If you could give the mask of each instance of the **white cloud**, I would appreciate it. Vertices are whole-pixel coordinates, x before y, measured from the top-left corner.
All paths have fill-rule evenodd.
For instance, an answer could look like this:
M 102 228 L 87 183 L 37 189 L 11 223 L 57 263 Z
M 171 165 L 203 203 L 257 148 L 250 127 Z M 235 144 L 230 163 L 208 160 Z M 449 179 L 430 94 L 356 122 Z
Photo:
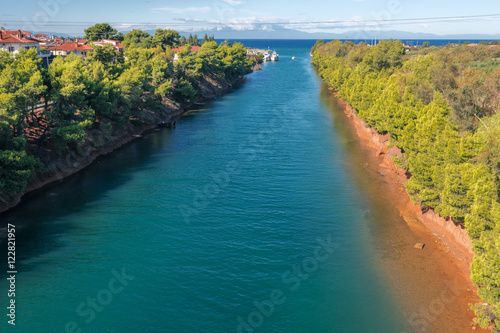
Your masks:
M 260 16 L 265 15 L 262 13 L 254 10 L 239 8 L 230 8 L 228 9 L 223 11 L 223 15 L 226 17 L 239 15 L 242 14 L 250 15 L 255 16 Z
M 120 30 L 125 29 L 130 29 L 130 28 L 135 26 L 135 24 L 131 23 L 121 23 L 117 25 L 115 25 L 116 28 Z
M 213 10 L 212 9 L 211 7 L 196 7 L 180 8 L 166 7 L 162 7 L 160 8 L 153 8 L 154 11 L 164 11 L 176 14 L 195 13 L 207 13 Z
M 185 17 L 175 17 L 174 20 L 183 22 L 184 23 L 191 23 L 190 27 L 186 25 L 177 26 L 173 25 L 176 30 L 181 31 L 208 31 L 206 32 L 226 30 L 249 31 L 271 31 L 275 30 L 275 24 L 283 24 L 286 20 L 273 17 L 259 16 L 253 16 L 251 17 L 243 17 L 231 18 L 225 21 L 215 20 L 214 19 L 210 20 Z
M 239 5 L 243 4 L 244 2 L 245 1 L 235 0 L 221 0 L 225 3 L 232 6 Z
M 182 17 L 174 17 L 173 20 L 178 21 L 186 22 L 186 23 L 190 22 L 201 23 L 205 23 L 209 21 L 201 19 L 186 17 L 188 18 Z

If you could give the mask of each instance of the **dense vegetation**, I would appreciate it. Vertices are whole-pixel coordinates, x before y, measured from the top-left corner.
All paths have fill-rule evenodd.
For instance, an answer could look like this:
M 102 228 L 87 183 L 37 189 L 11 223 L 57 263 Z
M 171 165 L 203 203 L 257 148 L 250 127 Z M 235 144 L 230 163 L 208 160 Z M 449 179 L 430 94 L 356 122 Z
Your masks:
M 135 29 L 125 35 L 122 43 L 125 48 L 134 47 L 141 47 L 146 48 L 160 46 L 176 47 L 189 45 L 192 46 L 199 46 L 207 42 L 211 42 L 215 41 L 213 36 L 208 36 L 206 33 L 201 43 L 196 34 L 194 35 L 190 34 L 188 37 L 182 36 L 175 30 L 167 29 L 157 29 L 154 36 L 152 36 L 147 32 L 139 29 Z
M 93 26 L 88 28 L 84 30 L 85 34 L 84 38 L 90 41 L 97 41 L 102 39 L 106 39 L 123 40 L 124 36 L 121 32 L 119 32 L 107 23 L 98 23 Z
M 391 143 L 403 150 L 404 156 L 394 162 L 405 169 L 410 177 L 406 185 L 407 190 L 414 203 L 420 204 L 423 209 L 433 209 L 442 216 L 464 226 L 473 242 L 475 255 L 472 266 L 472 280 L 478 287 L 479 296 L 489 305 L 477 305 L 473 307 L 478 316 L 477 320 L 483 327 L 494 321 L 497 327 L 496 332 L 500 332 L 500 216 L 499 192 L 500 188 L 500 70 L 498 49 L 487 45 L 469 46 L 427 47 L 407 52 L 400 41 L 382 41 L 376 46 L 336 41 L 325 44 L 319 40 L 313 48 L 313 62 L 322 78 L 354 109 L 357 115 L 380 133 L 391 133 Z
M 85 60 L 73 54 L 66 57 L 56 57 L 48 69 L 43 69 L 34 49 L 22 51 L 14 57 L 6 51 L 0 51 L 0 200 L 5 201 L 14 195 L 23 191 L 32 179 L 35 171 L 44 171 L 44 166 L 36 156 L 39 151 L 49 151 L 61 154 L 68 150 L 76 151 L 82 154 L 82 146 L 86 144 L 98 145 L 102 144 L 95 141 L 91 133 L 110 133 L 133 124 L 144 124 L 154 120 L 153 114 L 165 115 L 171 110 L 195 101 L 200 97 L 203 86 L 207 81 L 222 83 L 232 82 L 250 72 L 256 60 L 246 57 L 246 50 L 242 44 L 217 43 L 207 38 L 197 53 L 190 53 L 190 45 L 178 53 L 179 59 L 175 62 L 172 48 L 180 44 L 180 36 L 176 31 L 159 29 L 155 35 L 151 36 L 133 31 L 124 37 L 129 43 L 124 54 L 117 52 L 111 47 L 97 47 Z M 116 35 L 116 30 L 100 26 L 87 29 L 86 33 L 96 38 L 103 33 L 98 28 L 103 28 L 107 33 Z M 143 43 L 144 39 L 150 39 L 152 43 Z

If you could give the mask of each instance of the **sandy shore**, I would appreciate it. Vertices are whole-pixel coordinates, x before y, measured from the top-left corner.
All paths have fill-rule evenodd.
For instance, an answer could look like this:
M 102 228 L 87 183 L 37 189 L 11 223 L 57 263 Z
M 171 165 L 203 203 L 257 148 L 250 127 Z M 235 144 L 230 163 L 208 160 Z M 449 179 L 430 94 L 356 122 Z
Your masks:
M 368 186 L 383 207 L 389 206 L 395 210 L 375 212 L 378 220 L 384 220 L 377 226 L 384 234 L 380 243 L 381 252 L 386 254 L 381 261 L 381 265 L 392 289 L 393 289 L 412 330 L 416 332 L 488 332 L 473 323 L 474 314 L 468 304 L 481 302 L 470 278 L 470 265 L 473 256 L 472 245 L 465 231 L 451 221 L 446 220 L 432 211 L 422 213 L 420 207 L 413 205 L 404 187 L 407 177 L 404 170 L 398 169 L 391 157 L 402 153 L 395 147 L 387 147 L 389 135 L 381 135 L 356 116 L 353 110 L 341 99 L 335 98 L 335 102 L 346 115 L 342 116 L 358 140 L 360 152 L 355 163 L 362 164 L 358 171 L 367 182 L 363 186 Z M 413 248 L 416 242 L 426 244 L 423 250 Z M 329 89 L 331 94 L 336 95 L 333 90 Z

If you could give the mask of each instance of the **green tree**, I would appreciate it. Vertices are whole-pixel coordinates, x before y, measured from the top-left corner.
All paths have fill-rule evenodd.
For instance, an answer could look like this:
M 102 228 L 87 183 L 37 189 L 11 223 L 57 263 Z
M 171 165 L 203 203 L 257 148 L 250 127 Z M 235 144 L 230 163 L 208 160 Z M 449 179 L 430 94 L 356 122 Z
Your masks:
M 314 54 L 314 52 L 325 44 L 324 40 L 320 39 L 319 40 L 318 39 L 313 47 L 312 46 L 311 53 Z
M 149 48 L 152 46 L 153 38 L 149 33 L 138 29 L 134 29 L 125 35 L 122 44 L 125 49 L 129 48 L 130 47 L 136 47 Z
M 24 129 L 30 124 L 28 117 L 35 114 L 35 107 L 46 88 L 43 83 L 39 60 L 35 49 L 29 50 L 22 49 L 15 59 L 2 58 L 4 68 L 1 69 L 0 82 L 0 198 L 7 198 L 24 190 L 29 182 L 33 179 L 34 171 L 42 166 L 37 159 L 28 155 L 26 151 L 26 141 Z
M 186 103 L 193 102 L 195 101 L 198 94 L 197 90 L 195 89 L 189 81 L 185 80 L 181 80 L 177 85 L 176 89 L 173 92 L 173 96 L 176 101 L 182 104 Z
M 35 121 L 37 117 L 35 109 L 46 89 L 40 69 L 40 59 L 38 59 L 36 49 L 21 49 L 15 61 L 11 62 L 2 72 L 0 79 L 0 94 L 4 94 L 4 107 L 7 112 L 11 113 L 10 122 L 15 136 L 21 135 L 24 128 L 29 125 L 28 115 L 31 115 L 31 121 Z
M 390 40 L 371 47 L 362 44 L 354 45 L 337 41 L 325 43 L 318 41 L 313 49 L 313 62 L 324 81 L 337 91 L 362 119 L 379 132 L 391 134 L 391 143 L 402 149 L 405 154 L 394 161 L 406 170 L 410 177 L 406 185 L 407 191 L 413 201 L 425 209 L 433 209 L 443 216 L 464 225 L 473 244 L 475 255 L 471 269 L 473 282 L 478 285 L 478 293 L 487 303 L 472 307 L 478 316 L 476 322 L 486 328 L 492 321 L 500 326 L 500 287 L 500 205 L 499 201 L 500 185 L 500 121 L 498 115 L 500 103 L 500 70 L 496 74 L 478 65 L 490 59 L 486 46 L 468 47 L 421 48 L 416 55 L 404 56 L 401 42 Z
M 17 142 L 17 149 L 8 150 L 0 149 L 0 196 L 5 197 L 9 197 L 15 194 L 20 193 L 25 189 L 29 181 L 33 180 L 34 171 L 41 166 L 39 160 L 31 156 L 27 155 L 24 145 L 25 145 L 25 139 L 21 137 L 13 140 L 13 141 Z
M 179 44 L 180 35 L 177 31 L 169 29 L 157 29 L 153 38 L 152 42 L 153 46 L 158 46 L 162 47 L 163 50 L 165 50 L 169 47 L 177 47 Z
M 201 43 L 201 44 L 205 44 L 204 43 L 209 41 L 208 36 L 209 35 L 205 34 L 203 39 Z
M 124 61 L 123 55 L 115 50 L 109 43 L 105 45 L 94 45 L 94 51 L 90 53 L 87 58 L 87 62 L 94 62 L 98 61 L 105 65 L 109 70 L 123 63 Z
M 192 46 L 200 46 L 200 43 L 198 39 L 196 34 L 194 35 L 192 35 L 190 34 L 187 40 L 187 43 Z
M 119 32 L 115 35 L 114 35 L 113 39 L 116 40 L 120 41 L 121 43 L 124 39 L 124 36 L 122 32 Z
M 29 133 L 41 133 L 40 137 L 29 136 L 30 145 L 36 144 L 60 153 L 71 150 L 83 155 L 85 144 L 99 145 L 94 137 L 116 134 L 118 129 L 135 125 L 137 121 L 148 123 L 164 118 L 173 105 L 194 102 L 200 95 L 200 87 L 213 85 L 213 82 L 231 81 L 248 72 L 252 61 L 246 57 L 246 51 L 239 43 L 231 46 L 223 44 L 220 48 L 209 36 L 199 52 L 190 53 L 191 45 L 187 44 L 185 49 L 179 52 L 181 59 L 174 64 L 172 47 L 179 44 L 179 35 L 176 31 L 159 29 L 154 38 L 139 29 L 124 35 L 125 57 L 115 51 L 110 45 L 98 46 L 85 60 L 73 54 L 66 57 L 56 57 L 48 69 L 42 69 L 35 49 L 21 51 L 14 57 L 8 52 L 0 52 L 0 201 L 22 191 L 33 178 L 33 173 L 42 168 L 38 160 L 27 153 L 27 139 L 25 135 L 28 127 L 39 127 Z M 93 39 L 103 39 L 101 27 L 111 35 L 115 32 L 111 29 L 97 25 L 85 31 Z M 199 41 L 195 34 L 191 39 L 194 45 Z
M 123 122 L 123 119 L 117 111 L 119 98 L 119 91 L 113 83 L 114 79 L 107 67 L 101 61 L 93 61 L 86 66 L 84 76 L 86 80 L 85 84 L 86 90 L 86 98 L 89 108 L 94 109 L 95 118 L 94 122 L 99 123 L 107 119 L 117 122 Z
M 65 58 L 57 57 L 49 68 L 49 74 L 51 85 L 50 97 L 53 102 L 52 107 L 52 112 L 47 115 L 53 127 L 50 134 L 50 138 L 60 152 L 68 147 L 75 148 L 81 143 L 85 142 L 86 130 L 95 122 L 95 113 L 93 109 L 88 107 L 88 103 L 85 83 L 88 82 L 82 59 L 73 54 Z
M 5 50 L 0 50 L 0 74 L 7 66 L 7 65 L 11 64 L 14 62 L 14 58 L 11 53 Z
M 112 27 L 107 23 L 97 23 L 97 24 L 84 30 L 85 32 L 85 39 L 89 40 L 90 41 L 97 41 L 103 39 L 114 39 L 118 33 L 118 31 Z

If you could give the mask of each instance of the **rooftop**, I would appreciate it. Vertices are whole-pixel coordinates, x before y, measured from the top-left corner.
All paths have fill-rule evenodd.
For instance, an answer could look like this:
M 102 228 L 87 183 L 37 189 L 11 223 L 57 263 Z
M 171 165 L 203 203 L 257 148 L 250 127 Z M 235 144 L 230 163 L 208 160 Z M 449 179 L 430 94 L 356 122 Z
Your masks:
M 201 46 L 191 46 L 191 52 L 196 52 L 200 50 L 201 48 Z M 177 48 L 171 49 L 176 52 L 183 50 L 184 48 L 185 50 L 185 46 L 182 46 Z
M 84 50 L 92 51 L 93 49 L 92 47 L 86 44 L 81 44 L 74 42 L 72 43 L 67 43 L 58 45 L 50 46 L 48 48 L 49 50 L 58 51 L 56 50 L 63 51 L 74 51 L 79 50 L 86 51 Z
M 0 30 L 0 42 L 3 43 L 38 43 L 39 41 L 35 39 L 31 39 L 31 33 L 23 31 L 24 30 Z M 29 37 L 29 38 L 25 38 L 25 37 Z

